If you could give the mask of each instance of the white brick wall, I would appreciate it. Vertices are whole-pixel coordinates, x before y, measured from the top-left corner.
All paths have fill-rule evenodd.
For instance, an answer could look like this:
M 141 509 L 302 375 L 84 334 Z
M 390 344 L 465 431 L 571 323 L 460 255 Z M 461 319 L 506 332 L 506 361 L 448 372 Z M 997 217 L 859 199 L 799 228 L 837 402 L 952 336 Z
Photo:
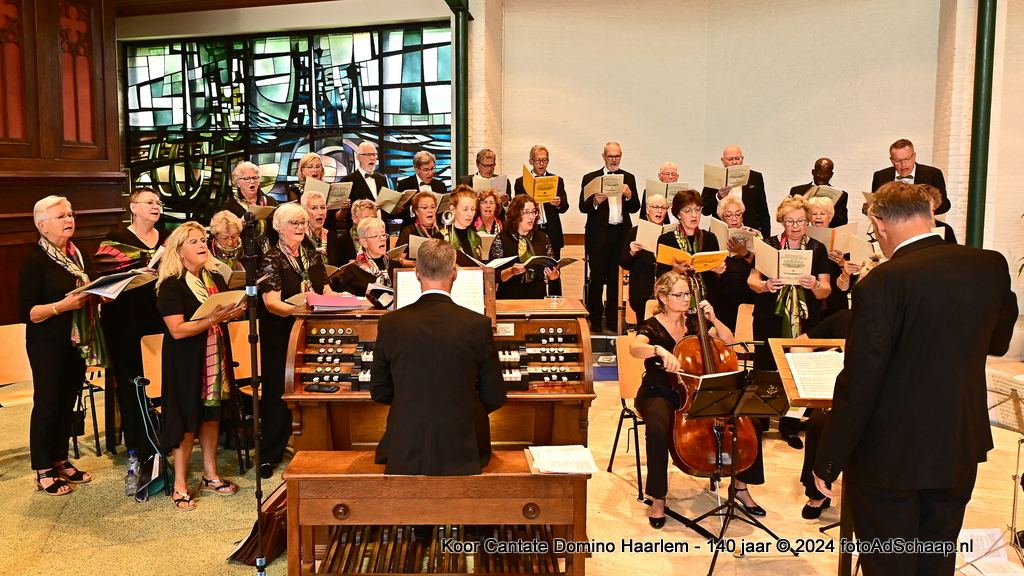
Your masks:
M 514 177 L 515 171 L 504 165 L 501 143 L 502 125 L 503 16 L 504 0 L 476 0 L 469 5 L 474 19 L 469 24 L 469 47 L 470 51 L 469 66 L 469 165 L 459 173 L 475 173 L 474 161 L 476 153 L 482 148 L 489 148 L 496 153 L 499 173 L 510 173 Z

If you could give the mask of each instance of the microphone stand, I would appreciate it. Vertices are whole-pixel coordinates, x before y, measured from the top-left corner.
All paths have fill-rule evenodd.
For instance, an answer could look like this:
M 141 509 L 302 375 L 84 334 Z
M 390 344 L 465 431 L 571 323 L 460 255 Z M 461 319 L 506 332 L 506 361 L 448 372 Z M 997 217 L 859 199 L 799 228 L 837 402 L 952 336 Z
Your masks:
M 258 359 L 258 344 L 259 340 L 257 316 L 259 300 L 257 286 L 258 263 L 256 228 L 257 222 L 252 213 L 247 211 L 244 215 L 242 236 L 243 244 L 242 262 L 246 273 L 246 284 L 247 318 L 249 326 L 249 335 L 252 399 L 254 453 L 255 463 L 255 491 L 257 518 L 257 553 L 255 564 L 257 576 L 265 576 L 267 563 L 264 551 L 262 507 L 262 480 L 259 466 L 261 462 L 260 388 L 261 383 Z

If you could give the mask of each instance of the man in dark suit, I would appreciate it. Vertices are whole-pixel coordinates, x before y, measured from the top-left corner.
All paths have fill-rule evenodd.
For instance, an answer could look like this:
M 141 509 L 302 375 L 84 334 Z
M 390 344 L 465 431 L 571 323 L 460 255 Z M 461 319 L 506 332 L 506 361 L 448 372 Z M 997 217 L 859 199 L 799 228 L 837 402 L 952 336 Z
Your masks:
M 545 232 L 551 242 L 555 258 L 559 260 L 561 250 L 564 245 L 564 238 L 560 215 L 568 211 L 569 207 L 564 181 L 561 177 L 558 177 L 557 198 L 548 203 L 543 203 L 543 209 L 537 223 L 538 228 Z M 529 151 L 529 163 L 532 168 L 531 172 L 535 177 L 556 176 L 547 170 L 549 163 L 549 151 L 544 145 L 535 145 Z M 524 187 L 522 176 L 515 180 L 514 190 L 516 195 L 527 193 Z
M 950 204 L 947 194 L 944 178 L 941 170 L 932 166 L 916 163 L 916 154 L 912 142 L 906 139 L 899 139 L 889 147 L 890 160 L 894 166 L 874 172 L 871 188 L 872 191 L 878 190 L 883 184 L 895 181 L 917 184 L 927 184 L 935 187 L 941 192 L 942 201 L 935 214 L 945 214 L 950 208 Z
M 416 174 L 397 181 L 396 192 L 404 192 L 410 190 L 428 190 L 440 194 L 446 194 L 448 190 L 443 182 L 435 178 L 436 160 L 432 153 L 425 151 L 420 151 L 413 156 L 413 166 Z M 411 224 L 415 219 L 410 206 L 401 210 L 401 214 L 394 215 L 395 219 L 402 218 L 401 226 Z
M 834 174 L 834 163 L 828 158 L 819 158 L 815 163 L 811 171 L 812 182 L 791 188 L 790 196 L 804 196 L 813 186 L 831 186 L 830 180 Z M 848 194 L 843 190 L 840 195 L 834 202 L 834 215 L 829 225 L 830 228 L 835 228 L 848 223 Z
M 771 216 L 768 209 L 765 188 L 762 174 L 756 171 L 750 170 L 748 183 L 741 187 L 717 189 L 704 187 L 702 193 L 703 208 L 702 213 L 706 215 L 716 215 L 719 200 L 730 194 L 739 195 L 746 209 L 744 215 L 744 225 L 759 230 L 764 238 L 769 238 L 771 231 Z M 740 147 L 732 145 L 724 148 L 721 163 L 726 167 L 744 164 L 744 156 Z
M 385 432 L 377 448 L 376 461 L 385 464 L 387 474 L 428 475 L 438 476 L 479 474 L 490 458 L 489 414 L 504 404 L 506 393 L 489 318 L 452 302 L 450 292 L 457 274 L 455 249 L 445 241 L 432 239 L 420 246 L 415 270 L 423 293 L 415 303 L 382 316 L 379 322 L 371 375 L 371 397 L 376 402 L 390 405 Z M 438 349 L 445 352 L 439 360 Z
M 495 177 L 496 167 L 496 154 L 490 149 L 484 148 L 477 153 L 476 158 L 477 173 L 474 175 L 466 175 L 459 178 L 456 184 L 464 184 L 472 188 L 477 189 L 474 185 L 474 176 L 489 179 Z M 506 177 L 506 185 L 504 190 L 496 190 L 499 196 L 498 217 L 503 219 L 503 206 L 507 205 L 512 194 L 512 182 Z M 475 190 L 479 193 L 481 190 Z
M 357 169 L 343 178 L 341 182 L 352 182 L 352 189 L 350 195 L 351 201 L 366 199 L 376 202 L 379 192 L 390 185 L 386 175 L 375 172 L 378 161 L 378 154 L 376 146 L 372 142 L 364 141 L 357 147 Z M 339 218 L 339 222 L 344 222 L 338 229 L 348 229 L 350 225 L 347 218 Z M 387 223 L 391 217 L 387 212 L 380 211 L 380 218 Z
M 882 185 L 868 210 L 884 255 L 892 259 L 856 283 L 843 371 L 837 378 L 830 419 L 821 438 L 814 466 L 816 488 L 830 499 L 833 494 L 824 481 L 833 482 L 842 471 L 846 476 L 843 498 L 848 500 L 858 541 L 902 539 L 955 544 L 975 482 L 977 466 L 993 446 L 987 406 L 985 365 L 987 355 L 1006 353 L 1018 313 L 1006 259 L 997 252 L 949 244 L 931 232 L 932 214 L 928 196 L 917 186 L 898 182 Z M 865 574 L 953 574 L 955 555 L 924 553 L 890 554 L 860 554 Z
M 587 215 L 585 230 L 585 250 L 587 255 L 590 273 L 586 296 L 592 333 L 601 333 L 602 316 L 606 319 L 607 333 L 615 334 L 617 327 L 617 313 L 619 304 L 618 285 L 618 263 L 626 235 L 632 228 L 629 214 L 637 212 L 640 206 L 634 175 L 619 168 L 622 152 L 618 142 L 607 142 L 602 153 L 605 165 L 602 169 L 585 174 L 582 180 L 579 202 L 581 211 Z M 596 178 L 612 174 L 623 174 L 624 184 L 622 198 L 614 198 L 600 192 L 585 200 L 584 191 L 588 183 Z M 607 286 L 607 304 L 601 299 Z

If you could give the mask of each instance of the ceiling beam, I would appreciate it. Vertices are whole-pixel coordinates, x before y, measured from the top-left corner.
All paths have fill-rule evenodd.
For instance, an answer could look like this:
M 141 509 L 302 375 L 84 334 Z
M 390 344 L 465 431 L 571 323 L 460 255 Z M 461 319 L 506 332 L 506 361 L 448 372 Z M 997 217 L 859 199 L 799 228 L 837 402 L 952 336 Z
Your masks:
M 246 8 L 323 2 L 328 0 L 207 0 L 203 2 L 183 2 L 179 0 L 116 0 L 116 9 L 115 13 L 117 17 L 140 16 L 156 15 L 214 10 Z

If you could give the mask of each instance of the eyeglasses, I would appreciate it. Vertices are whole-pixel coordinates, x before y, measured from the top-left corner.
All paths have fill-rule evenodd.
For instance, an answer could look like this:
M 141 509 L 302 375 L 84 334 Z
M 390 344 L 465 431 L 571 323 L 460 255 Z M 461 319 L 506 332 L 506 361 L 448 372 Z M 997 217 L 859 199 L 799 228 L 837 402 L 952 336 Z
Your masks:
M 723 218 L 727 219 L 742 218 L 744 212 L 726 212 L 722 214 Z
M 666 295 L 677 299 L 682 299 L 685 297 L 689 297 L 691 292 L 687 291 L 682 292 L 670 293 Z
M 726 157 L 723 157 L 723 161 L 724 160 L 728 162 L 742 162 L 744 158 L 744 156 L 730 156 Z
M 668 209 L 668 207 L 666 206 L 662 206 L 648 205 L 649 209 L 654 210 L 659 210 L 663 211 Z
M 795 220 L 789 219 L 785 219 L 781 222 L 786 226 L 803 226 L 808 223 L 808 219 L 799 219 Z
M 492 168 L 496 167 L 496 163 L 480 163 L 477 165 L 483 168 Z
M 488 198 L 488 199 L 480 201 L 480 205 L 496 205 L 496 201 L 492 198 Z
M 378 153 L 358 153 L 357 156 L 366 157 L 371 157 L 375 158 L 378 157 Z
M 238 177 L 237 180 L 247 182 L 256 182 L 260 180 L 260 176 L 246 176 L 244 177 Z
M 521 214 L 524 215 L 537 215 L 539 212 L 536 210 L 522 210 Z
M 659 172 L 659 176 L 672 177 L 678 177 L 678 172 Z
M 416 207 L 416 210 L 433 212 L 436 211 L 436 205 L 421 205 Z
M 380 234 L 366 236 L 362 236 L 362 238 L 369 240 L 378 240 L 384 238 L 385 238 L 389 235 L 385 233 L 378 233 Z
M 299 228 L 304 227 L 308 225 L 308 220 L 290 220 L 286 223 L 295 228 Z
M 59 220 L 74 220 L 76 217 L 74 212 L 65 213 L 43 219 L 42 221 L 54 219 Z
M 430 166 L 432 167 L 416 167 L 415 170 L 429 173 L 431 172 L 435 172 L 436 168 L 435 166 Z
M 681 209 L 680 212 L 682 213 L 692 215 L 701 213 L 701 207 L 697 206 L 686 207 Z
M 534 158 L 533 161 L 536 164 L 545 164 L 549 162 L 549 158 L 545 157 L 542 157 L 538 158 Z
M 606 155 L 605 158 L 609 160 L 617 159 L 621 159 L 621 154 L 617 155 Z
M 322 169 L 324 165 L 320 164 L 308 164 L 303 167 L 303 169 Z
M 131 204 L 141 204 L 146 205 L 152 207 L 154 206 L 162 208 L 165 204 L 161 201 L 136 201 Z

